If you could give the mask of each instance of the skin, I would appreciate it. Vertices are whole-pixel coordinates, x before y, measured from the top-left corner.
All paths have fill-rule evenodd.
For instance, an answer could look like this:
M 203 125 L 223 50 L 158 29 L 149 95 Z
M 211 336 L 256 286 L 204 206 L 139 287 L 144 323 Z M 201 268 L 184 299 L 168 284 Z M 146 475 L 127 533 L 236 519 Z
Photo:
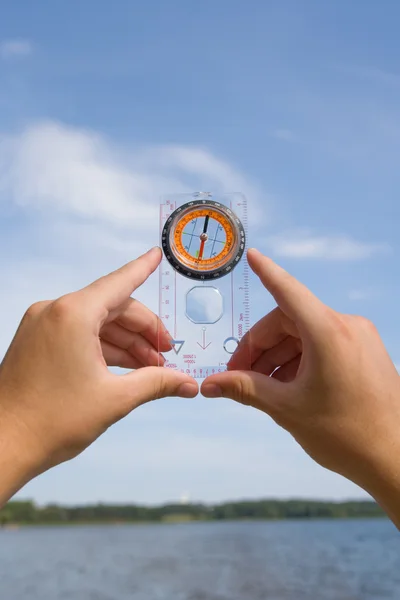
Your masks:
M 288 431 L 314 460 L 324 467 L 340 474 L 357 484 L 373 496 L 400 529 L 400 378 L 374 325 L 365 318 L 338 313 L 326 306 L 299 282 L 268 258 L 252 248 L 247 254 L 250 266 L 276 301 L 277 307 L 257 323 L 242 340 L 228 366 L 228 371 L 211 376 L 204 381 L 201 390 L 205 397 L 226 397 L 256 408 L 266 413 L 279 425 Z
M 195 397 L 198 392 L 198 383 L 182 373 L 158 367 L 159 355 L 157 348 L 163 351 L 171 350 L 170 337 L 154 314 L 130 296 L 156 269 L 161 259 L 161 249 L 155 248 L 143 256 L 81 290 L 52 301 L 41 302 L 29 308 L 0 367 L 0 505 L 4 504 L 16 491 L 41 472 L 78 455 L 113 424 L 145 402 L 166 396 Z M 111 373 L 106 366 L 117 366 L 138 370 L 122 375 Z

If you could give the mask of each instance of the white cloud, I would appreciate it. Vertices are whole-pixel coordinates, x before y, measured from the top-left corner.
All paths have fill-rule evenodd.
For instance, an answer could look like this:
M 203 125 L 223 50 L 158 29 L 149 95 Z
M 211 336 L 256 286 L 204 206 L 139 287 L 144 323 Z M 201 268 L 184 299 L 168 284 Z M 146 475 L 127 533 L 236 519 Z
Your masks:
M 25 57 L 29 55 L 33 52 L 33 48 L 32 44 L 29 40 L 23 39 L 11 39 L 0 42 L 0 57 L 4 59 L 18 58 Z
M 158 218 L 159 195 L 172 192 L 190 192 L 205 188 L 214 191 L 240 191 L 254 198 L 256 192 L 246 179 L 228 164 L 205 150 L 194 147 L 174 146 L 159 146 L 143 149 L 126 149 L 118 148 L 101 136 L 93 132 L 74 128 L 53 122 L 41 122 L 25 129 L 18 135 L 0 138 L 0 191 L 18 205 L 26 208 L 67 215 L 124 227 L 133 227 L 142 231 L 151 228 Z
M 376 254 L 390 250 L 385 244 L 373 244 L 360 242 L 344 236 L 325 236 L 311 235 L 300 233 L 294 233 L 279 236 L 275 236 L 269 239 L 268 243 L 273 253 L 277 256 L 302 259 L 310 258 L 339 261 L 347 261 L 367 259 Z
M 391 72 L 374 66 L 339 65 L 338 69 L 343 73 L 348 74 L 360 79 L 368 80 L 375 84 L 383 84 L 398 87 L 400 84 L 400 74 Z
M 364 301 L 381 295 L 381 291 L 375 288 L 361 288 L 357 289 L 353 289 L 348 292 L 348 298 L 353 301 Z
M 273 133 L 272 135 L 277 139 L 283 141 L 292 142 L 297 140 L 296 136 L 292 130 L 286 129 L 282 128 L 284 129 L 276 129 Z
M 157 217 L 157 208 L 153 196 L 156 192 L 154 181 L 142 173 L 137 173 L 123 165 L 107 143 L 98 135 L 53 123 L 40 123 L 26 129 L 19 135 L 9 138 L 3 138 L 0 143 L 0 169 L 3 173 L 3 186 L 15 203 L 28 209 L 50 210 L 55 217 L 58 213 L 121 224 L 135 220 L 140 227 Z
M 370 296 L 369 292 L 365 290 L 359 289 L 353 289 L 355 290 L 350 290 L 348 294 L 349 299 L 353 301 L 360 301 L 368 299 Z

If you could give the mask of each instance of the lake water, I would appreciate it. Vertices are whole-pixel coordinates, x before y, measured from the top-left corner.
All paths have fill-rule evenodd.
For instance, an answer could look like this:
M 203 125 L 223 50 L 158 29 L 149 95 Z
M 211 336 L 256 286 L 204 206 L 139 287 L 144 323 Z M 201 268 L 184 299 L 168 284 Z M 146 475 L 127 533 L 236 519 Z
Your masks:
M 400 600 L 400 534 L 388 520 L 349 520 L 343 521 L 294 521 L 272 522 L 207 523 L 167 525 L 22 528 L 16 531 L 0 530 L 0 600 L 265 600 Z

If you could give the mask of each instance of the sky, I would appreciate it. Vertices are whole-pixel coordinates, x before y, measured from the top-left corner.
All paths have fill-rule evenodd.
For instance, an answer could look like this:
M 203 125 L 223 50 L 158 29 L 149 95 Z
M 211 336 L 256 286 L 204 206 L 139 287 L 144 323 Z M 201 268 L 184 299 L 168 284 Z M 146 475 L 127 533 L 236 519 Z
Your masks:
M 396 316 L 400 299 L 398 260 L 400 117 L 400 43 L 398 33 L 400 6 L 392 0 L 323 3 L 318 0 L 218 0 L 188 1 L 70 0 L 17 0 L 3 5 L 0 26 L 0 234 L 1 310 L 0 351 L 3 355 L 26 308 L 36 300 L 52 298 L 87 284 L 158 243 L 158 209 L 160 194 L 203 190 L 244 192 L 249 202 L 250 218 L 249 241 L 309 286 L 325 302 L 341 312 L 362 314 L 375 322 L 394 362 L 400 365 L 400 339 Z M 286 432 L 274 424 L 268 416 L 225 399 L 207 400 L 199 396 L 195 400 L 167 399 L 141 407 L 111 429 L 78 458 L 39 477 L 17 495 L 41 503 L 125 502 L 155 504 L 187 498 L 206 502 L 265 497 L 360 498 L 366 494 L 350 482 L 315 465 Z M 257 320 L 275 306 L 269 294 L 252 279 L 252 321 Z M 136 295 L 154 309 L 158 282 L 155 275 Z

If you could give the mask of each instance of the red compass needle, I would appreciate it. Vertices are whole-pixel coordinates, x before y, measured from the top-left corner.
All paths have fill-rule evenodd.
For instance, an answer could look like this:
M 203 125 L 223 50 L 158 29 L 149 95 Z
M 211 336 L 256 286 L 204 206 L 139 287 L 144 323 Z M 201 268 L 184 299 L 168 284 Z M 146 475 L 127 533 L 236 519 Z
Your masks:
M 202 260 L 204 251 L 205 243 L 206 240 L 202 240 L 201 243 L 198 258 L 200 260 Z
M 205 244 L 208 238 L 207 232 L 209 221 L 209 215 L 207 215 L 205 219 L 205 221 L 203 231 L 200 237 L 201 242 L 198 257 L 199 260 L 202 260 L 203 257 Z

